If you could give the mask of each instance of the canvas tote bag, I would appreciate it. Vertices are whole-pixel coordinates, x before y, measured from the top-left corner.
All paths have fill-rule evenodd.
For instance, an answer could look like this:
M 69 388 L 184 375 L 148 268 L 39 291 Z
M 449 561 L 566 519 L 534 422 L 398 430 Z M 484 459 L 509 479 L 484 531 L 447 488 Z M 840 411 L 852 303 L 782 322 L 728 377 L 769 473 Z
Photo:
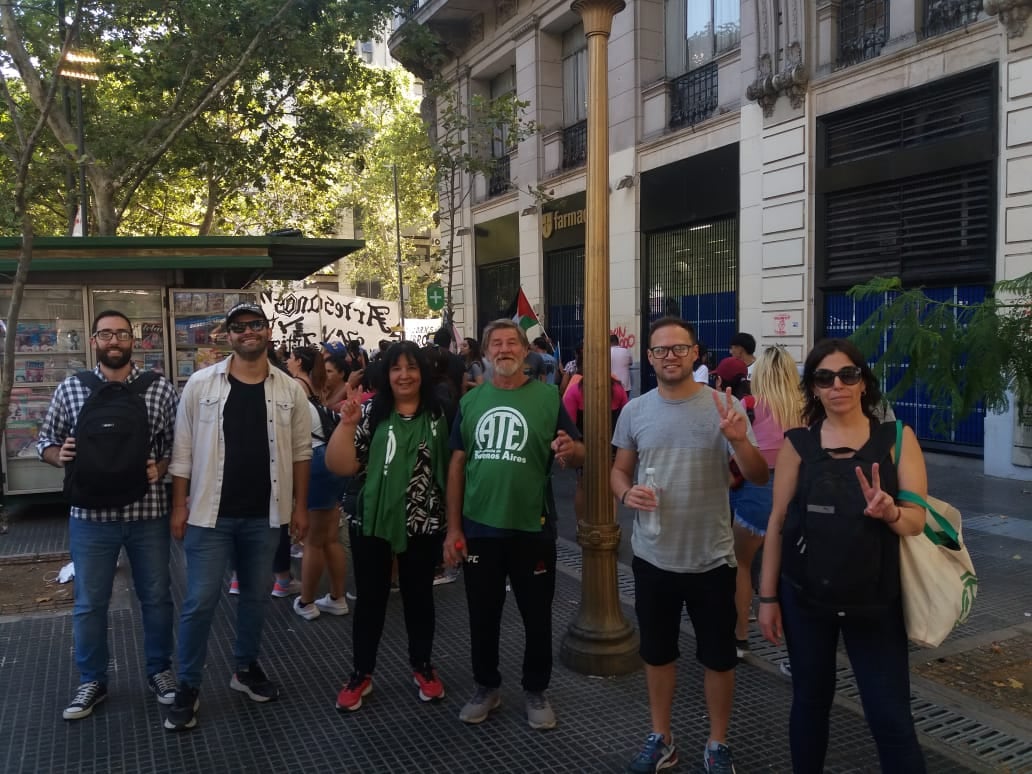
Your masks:
M 900 566 L 903 612 L 908 638 L 917 645 L 924 647 L 938 647 L 956 626 L 967 620 L 977 593 L 978 581 L 970 555 L 963 542 L 960 512 L 950 504 L 931 496 L 926 500 L 909 491 L 900 490 L 897 499 L 919 505 L 926 510 L 926 522 L 922 534 L 900 538 Z M 896 459 L 898 462 L 902 444 L 902 424 L 897 422 Z

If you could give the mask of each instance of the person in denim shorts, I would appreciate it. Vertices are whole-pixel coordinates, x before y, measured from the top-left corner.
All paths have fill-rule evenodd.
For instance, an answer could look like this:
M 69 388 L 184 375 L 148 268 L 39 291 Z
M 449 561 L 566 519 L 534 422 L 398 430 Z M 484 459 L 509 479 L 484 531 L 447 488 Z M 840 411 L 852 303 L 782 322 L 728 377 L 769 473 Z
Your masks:
M 737 617 L 735 638 L 738 658 L 742 659 L 749 648 L 748 633 L 753 594 L 752 567 L 754 558 L 763 543 L 772 506 L 772 491 L 774 476 L 774 462 L 784 440 L 784 431 L 801 425 L 803 403 L 796 363 L 784 348 L 769 347 L 757 358 L 751 385 L 752 396 L 756 400 L 752 426 L 760 451 L 771 471 L 767 484 L 759 485 L 746 481 L 738 488 L 731 491 L 731 505 L 734 518 L 734 545 L 737 564 L 736 599 Z

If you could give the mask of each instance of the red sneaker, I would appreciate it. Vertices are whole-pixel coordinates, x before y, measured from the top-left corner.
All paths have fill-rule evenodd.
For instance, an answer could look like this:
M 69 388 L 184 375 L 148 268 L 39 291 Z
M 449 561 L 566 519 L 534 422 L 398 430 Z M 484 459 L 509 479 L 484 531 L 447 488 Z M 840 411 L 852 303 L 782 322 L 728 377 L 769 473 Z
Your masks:
M 371 675 L 360 675 L 353 672 L 348 681 L 342 688 L 338 694 L 336 704 L 337 710 L 355 711 L 361 707 L 363 698 L 372 692 L 372 680 Z
M 443 699 L 445 693 L 443 684 L 438 677 L 435 669 L 428 665 L 422 669 L 413 670 L 413 682 L 419 689 L 419 697 L 421 701 L 426 702 Z

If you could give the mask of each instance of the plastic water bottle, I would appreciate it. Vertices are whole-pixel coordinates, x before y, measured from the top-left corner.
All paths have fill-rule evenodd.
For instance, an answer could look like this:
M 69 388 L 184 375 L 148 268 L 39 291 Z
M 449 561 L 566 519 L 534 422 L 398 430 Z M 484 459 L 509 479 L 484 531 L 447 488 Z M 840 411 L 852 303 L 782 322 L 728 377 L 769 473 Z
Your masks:
M 642 485 L 650 489 L 656 498 L 656 510 L 638 510 L 637 515 L 638 527 L 644 537 L 654 538 L 658 536 L 660 532 L 659 504 L 660 488 L 657 483 L 654 468 L 645 468 L 645 475 Z

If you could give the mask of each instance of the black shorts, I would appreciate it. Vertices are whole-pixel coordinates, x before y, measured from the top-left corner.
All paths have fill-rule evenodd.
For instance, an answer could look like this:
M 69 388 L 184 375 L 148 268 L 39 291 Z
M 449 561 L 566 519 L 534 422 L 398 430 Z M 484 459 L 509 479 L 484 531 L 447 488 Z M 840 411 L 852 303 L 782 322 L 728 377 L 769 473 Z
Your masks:
M 737 664 L 735 644 L 736 609 L 735 605 L 736 569 L 727 565 L 702 573 L 678 573 L 661 569 L 635 556 L 632 562 L 635 584 L 635 606 L 640 632 L 640 656 L 647 665 L 662 666 L 677 660 L 680 654 L 678 645 L 680 630 L 682 607 L 686 607 L 695 632 L 697 660 L 706 668 L 720 672 L 732 670 Z

